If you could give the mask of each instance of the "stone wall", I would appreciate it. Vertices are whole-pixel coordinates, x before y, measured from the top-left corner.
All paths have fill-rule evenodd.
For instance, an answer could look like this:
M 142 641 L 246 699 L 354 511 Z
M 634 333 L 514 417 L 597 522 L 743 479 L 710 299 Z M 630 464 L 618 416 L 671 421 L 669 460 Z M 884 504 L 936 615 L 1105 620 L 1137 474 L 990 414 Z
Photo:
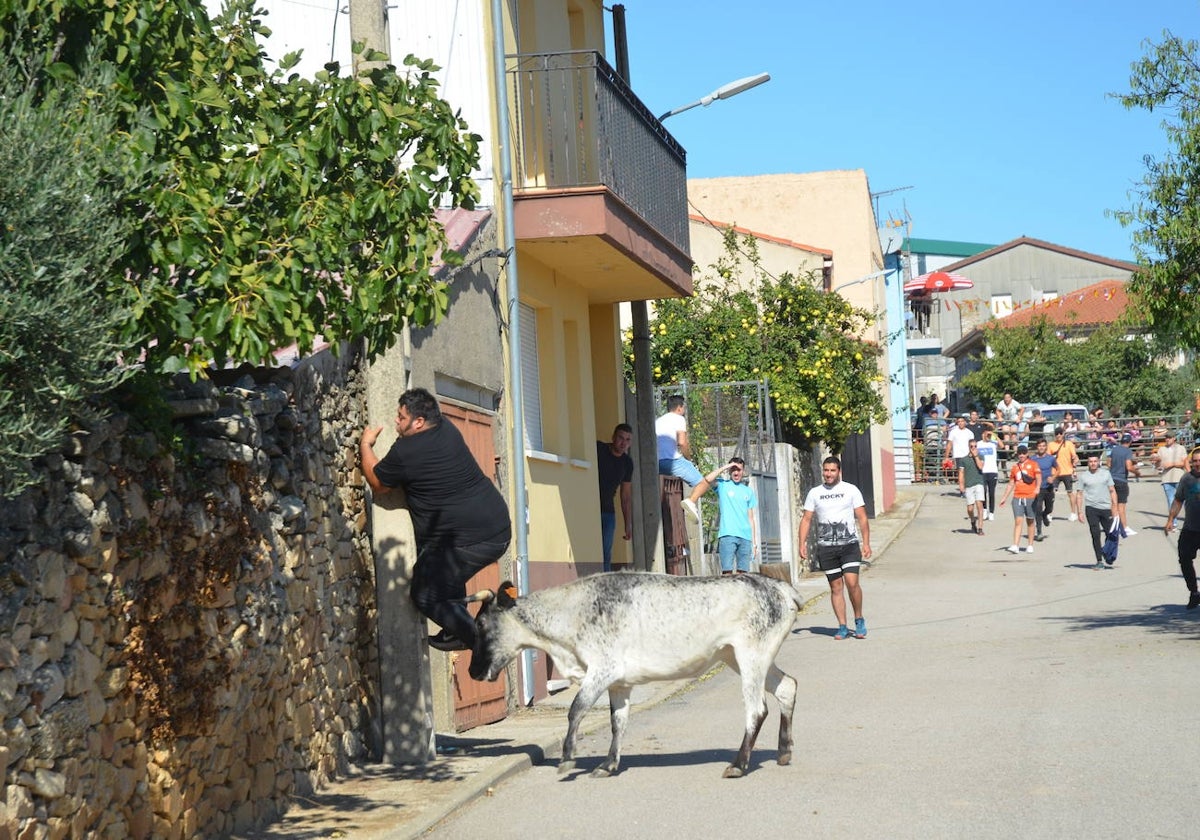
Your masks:
M 175 418 L 155 435 L 120 412 L 73 433 L 63 452 L 46 458 L 42 483 L 0 507 L 0 838 L 166 838 L 221 837 L 270 823 L 290 802 L 377 750 L 378 669 L 375 641 L 375 591 L 357 446 L 362 424 L 362 376 L 354 365 L 320 354 L 297 368 L 246 371 L 225 386 L 179 379 L 169 397 Z

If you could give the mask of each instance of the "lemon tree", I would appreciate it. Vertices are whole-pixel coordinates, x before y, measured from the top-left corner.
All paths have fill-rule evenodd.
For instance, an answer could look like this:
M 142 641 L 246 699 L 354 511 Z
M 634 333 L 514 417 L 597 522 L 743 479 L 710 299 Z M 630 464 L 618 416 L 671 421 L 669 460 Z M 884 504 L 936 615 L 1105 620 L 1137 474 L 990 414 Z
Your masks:
M 873 313 L 854 307 L 838 294 L 822 291 L 814 275 L 785 273 L 775 278 L 762 269 L 751 241 L 740 240 L 733 231 L 726 231 L 726 255 L 699 276 L 692 298 L 657 301 L 651 329 L 654 378 L 657 384 L 764 379 L 788 441 L 799 443 L 822 441 L 838 452 L 849 435 L 866 430 L 873 422 L 886 422 L 878 346 L 860 339 L 875 322 Z

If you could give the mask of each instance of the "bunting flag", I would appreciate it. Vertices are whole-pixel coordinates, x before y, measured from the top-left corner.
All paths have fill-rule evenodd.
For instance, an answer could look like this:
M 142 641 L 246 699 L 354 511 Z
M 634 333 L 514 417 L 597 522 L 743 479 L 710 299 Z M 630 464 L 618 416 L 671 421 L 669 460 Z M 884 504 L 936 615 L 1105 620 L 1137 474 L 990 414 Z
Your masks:
M 1061 307 L 1075 303 L 1084 304 L 1088 298 L 1112 301 L 1117 298 L 1117 291 L 1111 289 L 1086 292 L 1074 292 L 1047 300 L 1036 300 L 1030 299 L 1011 302 L 1007 315 L 1024 310 L 1048 310 L 1052 307 Z M 951 299 L 943 299 L 942 308 L 947 311 L 952 307 L 959 311 L 976 312 L 990 310 L 993 301 L 983 298 Z

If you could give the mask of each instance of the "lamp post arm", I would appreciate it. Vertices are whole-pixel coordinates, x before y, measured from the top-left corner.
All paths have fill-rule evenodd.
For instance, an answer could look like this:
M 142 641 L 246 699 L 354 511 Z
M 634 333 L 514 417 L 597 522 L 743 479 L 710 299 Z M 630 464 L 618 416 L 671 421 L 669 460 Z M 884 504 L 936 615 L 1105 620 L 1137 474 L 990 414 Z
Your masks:
M 670 117 L 699 106 L 708 106 L 715 100 L 727 99 L 766 82 L 771 78 L 769 73 L 762 73 L 736 80 L 725 85 L 696 101 L 669 111 L 658 117 L 660 122 Z

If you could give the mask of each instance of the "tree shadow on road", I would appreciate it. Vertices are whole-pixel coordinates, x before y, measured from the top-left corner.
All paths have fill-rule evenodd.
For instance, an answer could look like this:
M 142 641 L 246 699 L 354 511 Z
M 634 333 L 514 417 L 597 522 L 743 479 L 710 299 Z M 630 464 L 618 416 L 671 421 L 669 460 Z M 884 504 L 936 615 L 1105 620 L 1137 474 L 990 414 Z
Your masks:
M 1114 611 L 1089 615 L 1057 616 L 1047 616 L 1042 620 L 1059 622 L 1069 631 L 1085 631 L 1127 627 L 1142 628 L 1157 634 L 1168 634 L 1194 640 L 1200 640 L 1200 611 L 1188 611 L 1182 603 L 1167 603 L 1152 606 L 1146 609 Z

